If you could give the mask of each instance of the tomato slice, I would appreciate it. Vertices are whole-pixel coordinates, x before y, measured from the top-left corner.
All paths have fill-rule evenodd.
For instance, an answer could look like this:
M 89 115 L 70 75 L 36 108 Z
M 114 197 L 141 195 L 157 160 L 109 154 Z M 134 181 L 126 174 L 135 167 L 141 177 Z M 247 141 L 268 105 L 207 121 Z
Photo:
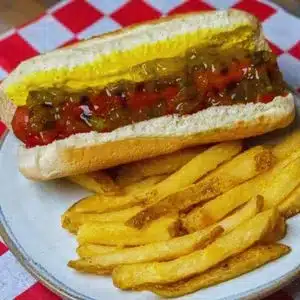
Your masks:
M 71 122 L 66 124 L 65 131 L 66 134 L 69 135 L 80 133 L 85 133 L 91 131 L 91 128 L 82 121 L 73 121 Z
M 28 127 L 29 117 L 29 111 L 28 107 L 24 106 L 21 106 L 17 108 L 12 121 L 12 126 L 14 133 L 18 139 L 25 143 L 27 138 Z
M 162 93 L 163 96 L 167 101 L 175 98 L 179 92 L 179 87 L 173 86 L 169 86 L 171 87 L 167 87 Z
M 27 148 L 31 148 L 36 146 L 40 146 L 44 144 L 43 143 L 40 135 L 38 133 L 36 134 L 29 134 L 27 137 L 26 142 L 26 146 Z
M 118 109 L 122 107 L 122 101 L 120 97 L 116 96 L 96 95 L 98 96 L 92 96 L 90 100 L 92 104 L 93 108 L 93 112 L 94 112 L 96 116 L 100 116 L 102 117 L 106 116 L 113 110 L 114 110 Z
M 137 92 L 130 96 L 130 97 L 128 101 L 127 102 L 128 105 L 131 110 L 137 110 L 141 109 L 145 107 L 151 108 L 151 106 L 152 106 L 160 100 L 160 96 L 158 93 L 150 92 Z
M 233 69 L 232 71 L 231 69 L 226 79 L 226 85 L 231 82 L 240 82 L 243 78 L 243 73 L 242 69 Z M 224 87 L 225 89 L 225 86 Z
M 49 130 L 40 132 L 40 137 L 43 144 L 44 145 L 50 144 L 51 143 L 57 138 L 58 134 L 57 130 L 53 129 L 51 130 Z
M 167 111 L 170 115 L 171 114 L 176 112 L 177 100 L 177 96 L 180 90 L 179 87 L 171 86 L 169 87 L 168 87 L 163 91 L 162 92 L 162 96 L 165 101 L 166 101 L 167 105 Z
M 233 64 L 229 69 L 227 74 L 222 74 L 215 72 L 198 72 L 196 73 L 194 78 L 196 86 L 201 93 L 204 94 L 208 92 L 213 90 L 213 88 L 217 89 L 220 91 L 224 90 L 229 83 L 232 82 L 240 82 L 243 78 L 243 70 L 242 70 L 240 65 Z
M 258 96 L 258 101 L 263 103 L 267 103 L 271 102 L 274 98 L 275 96 L 276 98 L 276 94 L 271 92 L 272 93 L 268 93 L 261 95 Z
M 228 76 L 226 76 L 219 74 L 210 74 L 210 83 L 212 87 L 216 88 L 220 91 L 224 89 L 226 87 L 228 80 L 229 82 Z
M 194 78 L 197 89 L 202 92 L 205 93 L 208 89 L 209 91 L 209 73 L 207 72 L 196 72 Z
M 64 117 L 67 117 L 71 119 L 75 118 L 76 119 L 80 119 L 80 115 L 82 114 L 83 110 L 79 103 L 73 103 L 69 101 L 68 100 L 63 106 L 61 110 Z

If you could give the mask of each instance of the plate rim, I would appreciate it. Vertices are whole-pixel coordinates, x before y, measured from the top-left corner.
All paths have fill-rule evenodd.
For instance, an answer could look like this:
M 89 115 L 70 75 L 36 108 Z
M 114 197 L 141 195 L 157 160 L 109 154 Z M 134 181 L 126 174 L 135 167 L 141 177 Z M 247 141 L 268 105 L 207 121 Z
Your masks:
M 2 210 L 1 203 L 0 201 L 0 235 L 11 252 L 18 261 L 30 275 L 54 293 L 64 299 L 77 300 L 97 300 L 97 299 L 80 293 L 61 282 L 52 275 L 37 262 L 33 258 L 29 256 L 25 250 L 19 243 L 8 223 Z M 242 293 L 219 299 L 220 300 L 254 300 L 261 299 L 270 295 L 283 288 L 290 283 L 300 275 L 300 262 L 295 268 L 280 277 L 262 285 L 249 290 Z M 11 136 L 11 132 L 7 130 L 0 140 L 0 151 L 8 136 Z
M 64 299 L 77 300 L 98 300 L 79 293 L 71 288 L 67 286 L 64 288 L 59 285 L 54 283 L 57 279 L 50 274 L 47 274 L 47 270 L 43 270 L 43 266 L 37 267 L 40 265 L 33 259 L 32 259 L 18 242 L 6 220 L 5 216 L 2 210 L 2 206 L 0 201 L 0 236 L 3 240 L 9 250 L 21 265 L 31 276 L 50 290 L 57 295 L 63 297 Z M 12 135 L 10 130 L 6 129 L 0 137 L 0 154 L 2 154 L 1 150 L 8 136 Z M 49 279 L 52 277 L 54 280 Z M 63 286 L 65 285 L 61 283 Z

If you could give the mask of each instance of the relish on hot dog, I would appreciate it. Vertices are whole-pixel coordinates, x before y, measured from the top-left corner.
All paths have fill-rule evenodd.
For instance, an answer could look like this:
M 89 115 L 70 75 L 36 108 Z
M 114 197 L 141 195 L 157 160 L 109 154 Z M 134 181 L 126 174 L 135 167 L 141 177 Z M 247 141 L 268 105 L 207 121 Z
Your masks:
M 151 79 L 142 82 L 120 81 L 100 89 L 83 90 L 79 92 L 69 92 L 60 88 L 48 88 L 30 91 L 26 101 L 26 105 L 18 107 L 13 118 L 12 127 L 15 134 L 28 147 L 33 147 L 39 145 L 46 145 L 58 139 L 64 139 L 73 134 L 95 131 L 100 132 L 109 132 L 123 126 L 158 117 L 175 114 L 183 115 L 192 114 L 212 106 L 232 105 L 241 103 L 256 102 L 268 103 L 275 97 L 279 95 L 286 96 L 287 92 L 276 62 L 275 55 L 267 51 L 260 51 L 251 53 L 238 48 L 220 52 L 213 48 L 189 48 L 183 57 L 175 57 L 146 62 L 135 67 Z
M 29 60 L 20 65 L 1 85 L 0 115 L 12 129 L 17 138 L 23 142 L 20 152 L 20 169 L 26 177 L 37 179 L 48 179 L 105 168 L 152 156 L 160 155 L 193 145 L 246 137 L 260 134 L 289 125 L 294 116 L 293 98 L 287 89 L 277 65 L 275 56 L 270 50 L 263 37 L 259 23 L 253 16 L 235 10 L 183 15 L 164 19 L 88 40 Z

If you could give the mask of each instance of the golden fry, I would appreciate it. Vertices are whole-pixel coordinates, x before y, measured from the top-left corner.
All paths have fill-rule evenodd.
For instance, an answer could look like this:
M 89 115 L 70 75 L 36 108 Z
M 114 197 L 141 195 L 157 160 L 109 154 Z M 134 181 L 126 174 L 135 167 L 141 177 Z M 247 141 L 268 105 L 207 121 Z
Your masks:
M 123 196 L 109 197 L 98 195 L 90 196 L 82 200 L 72 207 L 72 211 L 83 212 L 107 212 L 127 208 L 134 205 L 143 205 L 154 200 L 158 200 L 167 195 L 174 192 L 183 187 L 192 183 L 200 177 L 204 175 L 208 172 L 214 169 L 221 163 L 229 159 L 241 150 L 241 146 L 240 142 L 233 142 L 229 143 L 223 143 L 210 148 L 197 156 L 175 173 L 153 186 L 153 178 L 145 179 L 147 184 L 136 183 L 124 190 L 127 193 Z
M 170 195 L 156 203 L 146 208 L 128 221 L 126 224 L 137 228 L 141 228 L 150 222 L 166 214 L 182 211 L 200 202 L 208 200 L 221 194 L 243 182 L 252 178 L 269 169 L 273 166 L 275 159 L 270 149 L 267 149 L 261 146 L 258 146 L 246 151 L 219 167 L 203 179 L 198 182 L 187 187 L 174 194 Z
M 114 181 L 105 170 L 71 177 L 69 179 L 97 194 L 81 200 L 68 209 L 62 217 L 62 226 L 73 233 L 77 233 L 79 259 L 70 261 L 68 265 L 78 271 L 99 274 L 112 275 L 114 285 L 122 289 L 149 290 L 163 297 L 178 297 L 230 279 L 251 271 L 288 253 L 290 248 L 284 245 L 275 243 L 285 237 L 287 230 L 286 219 L 300 212 L 300 131 L 296 131 L 274 147 L 256 146 L 238 155 L 242 150 L 241 141 L 219 143 L 205 150 L 203 146 L 181 150 L 170 154 L 116 167 Z
M 282 244 L 272 244 L 270 245 L 257 245 L 223 262 L 219 265 L 203 273 L 195 276 L 190 279 L 180 281 L 166 285 L 160 284 L 150 285 L 140 288 L 140 290 L 149 290 L 157 294 L 162 297 L 170 298 L 182 296 L 210 286 L 212 286 L 237 277 L 241 275 L 252 271 L 289 253 L 291 249 L 287 246 Z
M 217 225 L 221 226 L 224 230 L 224 234 L 228 233 L 243 222 L 248 220 L 253 217 L 257 214 L 262 211 L 263 207 L 263 197 L 259 195 L 256 196 L 232 214 L 217 223 Z M 188 232 L 192 232 L 197 231 L 198 226 L 198 219 L 196 214 L 188 217 L 189 218 L 182 217 L 182 222 L 183 226 Z M 216 225 L 211 225 L 210 227 Z
M 300 130 L 295 130 L 292 134 L 288 135 L 285 139 L 274 147 L 273 152 L 276 158 L 280 160 L 282 160 L 289 156 L 293 153 L 299 151 L 300 147 Z
M 114 211 L 105 213 L 79 213 L 75 212 L 65 213 L 62 217 L 62 227 L 68 230 L 72 233 L 76 233 L 78 229 L 82 224 L 90 222 L 118 222 L 125 223 L 129 219 L 142 210 L 143 208 L 139 206 L 134 206 L 129 208 L 118 211 Z
M 278 208 L 280 212 L 285 218 L 289 218 L 298 214 L 299 212 L 300 214 L 300 184 L 279 206 Z
M 278 241 L 282 239 L 286 236 L 287 230 L 287 226 L 285 218 L 281 216 L 279 216 L 277 221 L 272 231 L 271 231 L 263 238 L 262 242 L 265 243 L 273 243 Z
M 70 261 L 68 265 L 73 268 L 80 271 L 99 274 L 103 274 L 103 269 L 107 273 L 110 268 L 111 272 L 115 266 L 136 263 L 158 261 L 167 261 L 190 253 L 197 249 L 200 249 L 205 247 L 216 239 L 224 230 L 219 226 L 215 226 L 214 228 L 208 229 L 191 234 L 165 241 L 153 243 L 146 245 L 118 250 L 110 253 L 76 260 L 74 261 Z
M 127 194 L 134 195 L 137 193 L 150 188 L 154 186 L 156 184 L 164 180 L 169 176 L 167 175 L 156 175 L 145 178 L 141 181 L 137 182 L 134 183 L 125 187 L 124 188 L 124 192 Z
M 150 188 L 160 181 L 166 177 L 164 175 L 160 175 L 147 178 L 140 182 L 135 183 L 129 186 L 124 189 L 125 195 L 121 196 L 109 197 L 101 195 L 94 195 L 84 198 L 72 206 L 67 212 L 78 212 L 82 213 L 95 212 L 101 213 L 102 212 L 108 212 L 127 208 L 133 206 L 141 201 L 134 196 L 142 191 Z
M 264 208 L 267 209 L 280 204 L 300 183 L 300 157 L 287 165 L 278 176 L 272 177 L 270 182 L 265 184 L 267 185 L 262 190 L 262 194 L 264 198 Z
M 239 153 L 242 149 L 241 141 L 235 141 L 233 142 L 221 143 L 214 146 L 199 154 L 191 160 L 180 169 L 156 185 L 152 188 L 141 193 L 136 196 L 141 202 L 149 204 L 158 202 L 158 201 L 167 196 L 174 193 L 183 188 L 193 183 L 205 175 L 209 172 L 215 169 L 222 163 L 223 163 Z
M 263 197 L 258 195 L 259 196 L 256 196 L 243 206 L 231 215 L 220 221 L 218 224 L 220 226 L 224 229 L 224 234 L 225 234 L 231 231 L 239 225 L 244 222 L 252 218 L 263 210 Z
M 114 197 L 107 197 L 99 195 L 92 195 L 94 196 L 89 196 L 79 201 L 72 210 L 73 211 L 82 213 L 93 212 L 102 213 L 106 212 L 110 212 L 123 209 L 128 208 L 135 205 L 140 203 L 140 201 L 131 195 L 118 196 Z
M 232 256 L 242 252 L 261 240 L 271 229 L 277 212 L 273 209 L 257 215 L 253 218 L 243 223 L 232 231 L 227 234 L 222 236 L 202 250 L 196 251 L 168 262 L 161 262 L 143 263 L 118 266 L 114 269 L 112 274 L 114 285 L 122 289 L 129 289 L 138 287 L 145 284 L 161 283 L 162 284 L 177 281 L 203 272 Z
M 95 256 L 104 254 L 108 253 L 113 252 L 120 249 L 120 248 L 113 246 L 98 245 L 92 244 L 86 244 L 79 246 L 76 251 L 79 257 L 83 258 Z
M 201 207 L 197 207 L 188 214 L 185 221 L 186 223 L 190 222 L 196 224 L 198 230 L 207 226 L 215 223 L 223 218 L 235 209 L 246 202 L 252 197 L 258 194 L 264 196 L 264 209 L 269 208 L 273 206 L 277 206 L 296 186 L 300 181 L 300 161 L 300 152 L 298 152 L 291 155 L 291 156 L 275 165 L 272 169 L 240 185 L 239 185 L 210 201 Z
M 169 174 L 175 172 L 197 155 L 205 150 L 204 146 L 199 146 L 197 147 L 189 148 L 178 151 L 173 153 L 139 161 L 124 165 L 117 168 L 117 174 L 116 182 L 121 186 L 126 186 L 133 183 L 141 180 L 146 177 L 165 174 Z
M 87 243 L 117 246 L 131 246 L 142 245 L 160 241 L 168 240 L 177 235 L 181 235 L 182 229 L 178 220 L 177 217 L 164 217 L 154 222 L 148 227 L 142 230 L 138 230 L 127 226 L 122 223 L 86 223 L 81 226 L 78 231 L 77 240 L 80 245 Z
M 72 176 L 68 177 L 69 180 L 89 190 L 100 194 L 111 195 L 116 195 L 121 194 L 121 189 L 105 171 L 95 171 L 97 172 L 93 172 L 85 174 Z

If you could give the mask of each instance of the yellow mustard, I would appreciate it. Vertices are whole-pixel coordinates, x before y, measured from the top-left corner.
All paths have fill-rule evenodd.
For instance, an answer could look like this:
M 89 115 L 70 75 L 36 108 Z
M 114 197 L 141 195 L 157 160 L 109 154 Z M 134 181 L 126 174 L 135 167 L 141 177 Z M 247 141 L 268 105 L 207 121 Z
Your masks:
M 96 58 L 94 62 L 85 64 L 79 65 L 71 69 L 63 68 L 55 69 L 48 71 L 42 71 L 36 72 L 27 76 L 20 82 L 11 85 L 6 88 L 6 92 L 12 101 L 18 106 L 26 104 L 27 95 L 30 90 L 35 90 L 52 87 L 62 87 L 67 90 L 78 91 L 94 87 L 101 88 L 110 83 L 122 80 L 128 80 L 136 82 L 147 80 L 146 76 L 132 67 L 147 61 L 159 58 L 166 58 L 184 55 L 187 48 L 198 46 L 219 46 L 224 49 L 236 46 L 251 50 L 255 48 L 254 41 L 255 32 L 252 27 L 245 25 L 241 26 L 237 26 L 230 31 L 219 29 L 211 29 L 201 30 L 187 34 L 175 36 L 174 38 L 167 40 L 159 41 L 154 44 L 150 44 L 142 45 L 127 51 L 119 52 L 114 52 L 108 55 Z

